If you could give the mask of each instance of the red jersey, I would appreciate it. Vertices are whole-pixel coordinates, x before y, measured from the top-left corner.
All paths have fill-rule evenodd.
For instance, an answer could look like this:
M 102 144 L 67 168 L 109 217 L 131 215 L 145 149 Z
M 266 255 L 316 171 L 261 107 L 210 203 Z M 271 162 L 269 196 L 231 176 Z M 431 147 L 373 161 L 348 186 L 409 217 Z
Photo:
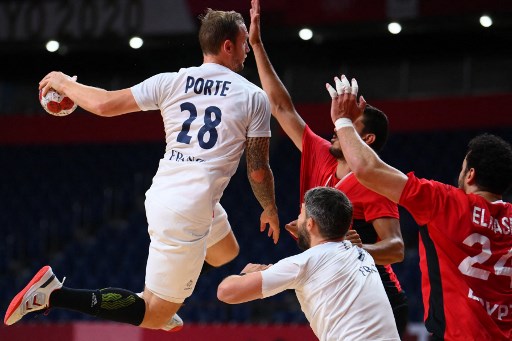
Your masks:
M 398 208 L 396 204 L 383 196 L 372 191 L 363 186 L 351 172 L 341 180 L 336 177 L 337 160 L 330 154 L 329 150 L 331 143 L 315 134 L 306 126 L 303 134 L 300 179 L 300 193 L 302 202 L 306 191 L 317 186 L 327 186 L 336 188 L 344 192 L 353 205 L 353 221 L 352 225 L 357 231 L 363 243 L 375 243 L 380 240 L 371 222 L 379 218 L 399 218 Z M 387 294 L 393 309 L 406 303 L 406 299 L 399 282 L 390 265 L 377 265 L 378 269 Z
M 396 204 L 383 196 L 372 191 L 361 185 L 353 173 L 350 173 L 341 180 L 336 177 L 337 160 L 330 154 L 329 150 L 331 143 L 312 132 L 307 125 L 303 134 L 300 179 L 300 194 L 302 203 L 305 192 L 310 189 L 319 186 L 327 186 L 337 188 L 345 193 L 353 205 L 353 219 L 361 219 L 370 222 L 378 218 L 388 217 L 395 218 L 399 218 L 398 208 Z
M 422 288 L 425 311 L 425 323 L 428 330 L 436 336 L 448 340 L 512 340 L 512 204 L 501 201 L 492 203 L 475 194 L 466 194 L 463 190 L 437 182 L 418 178 L 412 173 L 408 173 L 409 179 L 401 195 L 399 204 L 403 206 L 409 211 L 420 226 L 420 264 L 422 275 Z

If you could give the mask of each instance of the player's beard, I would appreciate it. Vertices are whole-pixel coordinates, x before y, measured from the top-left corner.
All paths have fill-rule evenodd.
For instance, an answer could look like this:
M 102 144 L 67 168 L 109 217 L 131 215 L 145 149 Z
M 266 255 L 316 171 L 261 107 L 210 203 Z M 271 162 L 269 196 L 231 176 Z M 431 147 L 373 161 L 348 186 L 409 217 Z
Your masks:
M 243 61 L 241 64 L 236 64 L 234 67 L 234 71 L 237 73 L 239 73 L 243 71 L 244 67 Z
M 330 154 L 335 158 L 338 160 L 344 160 L 344 156 L 342 150 L 334 147 L 332 144 L 329 149 Z
M 244 64 L 245 62 L 246 56 L 242 59 L 237 59 L 233 61 L 233 65 L 232 70 L 237 73 L 238 73 L 242 72 L 244 68 Z
M 306 250 L 310 248 L 311 242 L 309 234 L 307 233 L 306 226 L 306 222 L 302 223 L 304 224 L 299 225 L 298 232 L 298 238 L 297 242 L 298 246 L 301 250 Z

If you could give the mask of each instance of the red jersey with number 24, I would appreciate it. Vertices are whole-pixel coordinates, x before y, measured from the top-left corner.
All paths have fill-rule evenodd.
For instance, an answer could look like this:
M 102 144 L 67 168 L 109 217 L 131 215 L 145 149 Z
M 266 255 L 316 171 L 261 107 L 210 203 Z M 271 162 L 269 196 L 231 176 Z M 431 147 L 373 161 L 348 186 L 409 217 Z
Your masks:
M 401 195 L 399 204 L 409 211 L 420 226 L 420 264 L 422 275 L 422 288 L 425 311 L 425 324 L 428 330 L 436 336 L 448 340 L 512 340 L 512 205 L 503 201 L 489 202 L 479 195 L 469 194 L 458 188 L 433 181 L 418 178 L 412 173 L 408 173 L 409 179 Z

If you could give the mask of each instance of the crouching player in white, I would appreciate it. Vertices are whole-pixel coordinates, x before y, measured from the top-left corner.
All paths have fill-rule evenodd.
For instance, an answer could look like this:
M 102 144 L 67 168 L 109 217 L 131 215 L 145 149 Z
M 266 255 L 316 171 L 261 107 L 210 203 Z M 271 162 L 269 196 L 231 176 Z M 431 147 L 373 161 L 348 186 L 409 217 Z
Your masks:
M 85 110 L 100 116 L 114 116 L 142 110 L 161 110 L 166 136 L 166 150 L 150 188 L 147 192 L 145 205 L 151 241 L 147 263 L 144 293 L 140 295 L 124 289 L 112 288 L 97 290 L 82 290 L 63 287 L 49 266 L 42 268 L 31 281 L 12 301 L 5 315 L 4 323 L 10 325 L 21 319 L 25 314 L 50 307 L 70 309 L 109 320 L 127 323 L 151 329 L 172 329 L 182 323 L 175 314 L 182 304 L 192 293 L 205 260 L 212 265 L 220 265 L 229 259 L 218 257 L 223 249 L 232 249 L 227 258 L 234 257 L 237 252 L 236 240 L 230 230 L 225 213 L 218 203 L 246 148 L 247 171 L 254 194 L 263 208 L 259 225 L 262 232 L 269 223 L 268 234 L 276 243 L 279 237 L 279 223 L 275 201 L 273 176 L 269 165 L 270 107 L 268 99 L 262 90 L 236 73 L 242 70 L 249 50 L 247 29 L 240 13 L 208 10 L 202 21 L 199 38 L 205 62 L 200 66 L 182 69 L 178 72 L 158 74 L 133 87 L 117 91 L 109 91 L 80 84 L 75 79 L 58 72 L 51 72 L 38 84 L 44 95 L 52 88 L 71 99 Z
M 219 286 L 217 295 L 220 300 L 230 304 L 242 303 L 274 295 L 288 289 L 294 289 L 301 306 L 316 336 L 321 340 L 400 340 L 390 304 L 371 255 L 364 250 L 344 240 L 352 218 L 352 207 L 347 197 L 339 190 L 327 187 L 316 187 L 306 192 L 298 222 L 298 245 L 306 251 L 300 254 L 286 258 L 273 265 L 248 264 L 239 275 L 232 275 L 223 280 Z

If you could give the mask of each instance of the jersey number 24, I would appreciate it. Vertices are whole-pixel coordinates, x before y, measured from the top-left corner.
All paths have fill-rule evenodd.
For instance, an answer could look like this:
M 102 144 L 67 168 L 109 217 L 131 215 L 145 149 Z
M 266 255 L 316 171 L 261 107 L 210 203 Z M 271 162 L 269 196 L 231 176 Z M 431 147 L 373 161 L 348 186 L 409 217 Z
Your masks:
M 471 277 L 487 280 L 491 272 L 487 270 L 473 266 L 476 264 L 482 264 L 488 260 L 492 254 L 491 247 L 491 242 L 489 238 L 483 235 L 477 233 L 473 233 L 466 238 L 463 243 L 471 247 L 476 244 L 480 244 L 482 247 L 482 251 L 476 255 L 466 257 L 459 265 L 459 270 L 464 274 Z M 505 266 L 506 262 L 512 257 L 512 247 L 508 252 L 501 257 L 495 264 L 493 268 L 495 275 L 507 276 L 511 278 L 511 289 L 512 287 L 512 267 Z

